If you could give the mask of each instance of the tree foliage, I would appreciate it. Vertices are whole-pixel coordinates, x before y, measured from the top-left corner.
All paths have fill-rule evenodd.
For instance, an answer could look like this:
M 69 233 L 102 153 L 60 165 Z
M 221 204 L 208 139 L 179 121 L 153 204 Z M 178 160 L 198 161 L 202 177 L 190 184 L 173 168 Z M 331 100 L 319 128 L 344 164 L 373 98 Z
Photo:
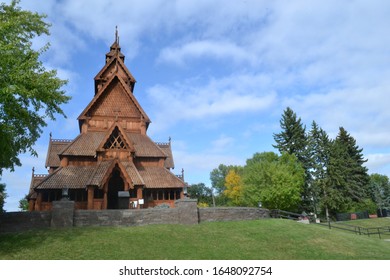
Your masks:
M 312 197 L 312 193 L 310 186 L 311 175 L 309 170 L 311 166 L 310 158 L 308 150 L 308 137 L 306 133 L 306 128 L 302 121 L 290 107 L 287 107 L 284 111 L 280 120 L 281 132 L 274 134 L 274 139 L 277 144 L 272 146 L 278 149 L 281 154 L 286 153 L 295 155 L 305 171 L 305 183 L 303 187 L 302 198 L 302 202 L 300 206 L 300 210 L 308 211 L 310 212 L 314 210 Z
M 330 155 L 330 150 L 332 142 L 326 132 L 321 128 L 318 125 L 314 120 L 309 133 L 308 140 L 308 149 L 310 160 L 310 170 L 309 168 L 310 176 L 309 184 L 310 188 L 310 194 L 312 198 L 313 203 L 313 207 L 314 213 L 318 213 L 322 208 L 326 208 L 326 213 L 328 213 L 327 205 L 322 203 L 326 202 L 323 200 L 327 195 L 328 166 Z
M 367 168 L 364 165 L 365 161 L 361 148 L 357 145 L 355 140 L 344 128 L 340 127 L 338 135 L 334 140 L 330 139 L 325 131 L 313 120 L 311 130 L 306 134 L 304 125 L 291 108 L 287 108 L 283 113 L 280 122 L 282 132 L 273 135 L 276 143 L 274 147 L 278 149 L 280 153 L 286 153 L 295 155 L 305 171 L 305 182 L 300 205 L 301 210 L 318 213 L 321 209 L 325 210 L 327 217 L 329 213 L 334 214 L 341 211 L 346 211 L 354 205 L 366 205 L 371 207 L 368 201 L 368 186 L 369 180 Z
M 26 195 L 23 199 L 19 200 L 19 204 L 18 208 L 22 211 L 27 211 L 29 206 L 28 201 L 28 195 Z
M 390 182 L 388 176 L 375 173 L 370 175 L 369 191 L 369 195 L 372 200 L 377 204 L 378 208 L 383 209 L 390 209 Z
M 243 204 L 243 185 L 241 175 L 233 169 L 231 169 L 226 176 L 225 180 L 225 184 L 226 188 L 224 192 L 224 193 L 230 200 L 233 205 L 239 206 Z
M 281 154 L 284 153 L 293 154 L 297 157 L 300 162 L 304 163 L 306 160 L 306 145 L 307 147 L 306 128 L 302 123 L 301 118 L 298 118 L 295 112 L 288 106 L 283 113 L 280 124 L 282 131 L 274 134 L 274 139 L 277 144 L 272 146 L 278 149 Z
M 32 155 L 36 155 L 33 145 L 42 133 L 42 128 L 47 125 L 46 119 L 55 120 L 55 114 L 65 115 L 60 107 L 70 99 L 61 88 L 67 82 L 56 77 L 56 70 L 46 70 L 39 58 L 40 55 L 48 49 L 48 44 L 39 50 L 34 50 L 32 46 L 32 40 L 36 37 L 44 34 L 48 35 L 49 24 L 43 21 L 46 16 L 22 10 L 18 7 L 19 1 L 14 0 L 8 5 L 4 3 L 0 4 L 0 122 L 0 174 L 4 168 L 13 170 L 15 166 L 20 166 L 19 154 L 29 151 Z
M 190 185 L 188 189 L 188 193 L 189 197 L 194 199 L 198 199 L 198 203 L 200 203 L 210 205 L 212 204 L 212 189 L 208 187 L 203 183 L 197 183 L 199 184 L 194 184 Z
M 5 199 L 7 196 L 6 192 L 5 191 L 6 185 L 2 183 L 0 183 L 0 213 L 4 212 L 4 208 L 2 207 L 4 207 Z
M 301 197 L 303 189 L 305 173 L 303 168 L 295 155 L 285 153 L 280 156 L 272 152 L 266 152 L 262 153 L 256 153 L 252 158 L 247 160 L 247 164 L 244 168 L 244 197 L 249 206 L 257 206 L 260 201 L 265 208 L 274 209 L 281 209 L 285 210 L 296 211 L 301 202 Z

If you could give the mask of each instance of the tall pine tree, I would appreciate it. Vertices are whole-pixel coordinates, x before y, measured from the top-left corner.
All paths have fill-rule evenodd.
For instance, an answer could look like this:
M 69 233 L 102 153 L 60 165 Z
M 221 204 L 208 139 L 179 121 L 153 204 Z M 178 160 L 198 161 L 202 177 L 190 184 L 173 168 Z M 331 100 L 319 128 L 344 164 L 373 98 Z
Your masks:
M 306 132 L 306 128 L 293 110 L 288 106 L 284 111 L 280 123 L 282 131 L 273 135 L 276 145 L 272 146 L 278 149 L 281 154 L 286 153 L 295 155 L 298 160 L 301 164 L 305 171 L 305 182 L 302 197 L 302 203 L 300 209 L 302 211 L 313 212 L 314 210 L 311 191 L 310 188 L 310 181 L 311 175 L 309 171 L 311 165 L 310 161 L 310 157 L 307 150 L 308 142 Z
M 297 118 L 296 113 L 288 106 L 283 113 L 282 118 L 280 121 L 280 124 L 282 131 L 273 135 L 276 145 L 273 145 L 273 147 L 278 149 L 281 154 L 284 153 L 292 154 L 296 155 L 300 162 L 305 161 L 306 157 L 305 153 L 307 141 L 306 136 L 306 127 L 301 123 L 301 118 Z
M 325 206 L 321 204 L 322 200 L 326 195 L 326 181 L 328 176 L 327 171 L 329 162 L 331 141 L 326 133 L 323 129 L 319 127 L 315 121 L 313 121 L 311 129 L 309 133 L 308 140 L 308 151 L 310 158 L 310 167 L 309 171 L 311 176 L 309 182 L 311 195 L 312 197 L 314 212 L 318 214 L 321 208 Z M 326 214 L 328 212 L 325 205 Z
M 368 191 L 369 183 L 370 179 L 368 174 L 368 170 L 363 164 L 368 161 L 364 157 L 362 153 L 363 149 L 358 146 L 355 139 L 342 127 L 340 127 L 338 135 L 335 140 L 335 145 L 340 145 L 342 153 L 340 155 L 344 161 L 345 179 L 346 184 L 345 187 L 346 194 L 350 196 L 353 201 L 359 202 L 363 199 L 368 197 Z
M 334 215 L 338 212 L 348 211 L 350 209 L 354 202 L 359 202 L 368 197 L 369 179 L 367 172 L 367 168 L 362 165 L 368 160 L 365 160 L 362 153 L 363 149 L 359 148 L 355 140 L 344 128 L 340 127 L 338 135 L 330 147 L 329 159 L 327 171 L 326 188 L 325 196 L 321 201 L 330 214 Z

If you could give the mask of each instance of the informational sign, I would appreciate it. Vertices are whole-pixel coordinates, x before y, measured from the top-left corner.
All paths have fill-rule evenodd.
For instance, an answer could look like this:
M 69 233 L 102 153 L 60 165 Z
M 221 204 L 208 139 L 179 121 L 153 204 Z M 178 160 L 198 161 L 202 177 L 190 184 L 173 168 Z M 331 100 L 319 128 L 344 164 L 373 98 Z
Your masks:
M 139 199 L 138 201 L 140 205 L 143 205 L 144 203 L 144 199 Z

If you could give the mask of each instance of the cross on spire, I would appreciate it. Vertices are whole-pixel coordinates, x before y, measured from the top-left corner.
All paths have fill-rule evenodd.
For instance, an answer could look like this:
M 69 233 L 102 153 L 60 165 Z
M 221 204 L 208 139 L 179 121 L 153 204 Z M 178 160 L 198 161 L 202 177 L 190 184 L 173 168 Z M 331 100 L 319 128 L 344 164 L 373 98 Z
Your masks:
M 119 43 L 118 30 L 118 26 L 116 26 L 115 37 L 115 41 L 118 45 Z

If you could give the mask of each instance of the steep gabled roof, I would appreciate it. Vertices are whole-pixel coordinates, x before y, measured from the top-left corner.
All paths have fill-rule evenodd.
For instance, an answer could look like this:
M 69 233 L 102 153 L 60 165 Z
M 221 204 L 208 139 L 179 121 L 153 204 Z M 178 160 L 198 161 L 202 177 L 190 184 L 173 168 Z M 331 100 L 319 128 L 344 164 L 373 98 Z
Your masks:
M 136 83 L 136 81 L 134 77 L 128 69 L 121 58 L 119 60 L 117 56 L 113 56 L 105 65 L 94 78 L 95 80 L 99 80 L 104 78 L 103 74 L 112 66 L 118 66 L 122 68 L 128 79 L 134 83 Z
M 34 190 L 51 189 L 61 189 L 65 188 L 76 189 L 82 189 L 88 186 L 97 186 L 98 188 L 102 188 L 104 183 L 108 180 L 114 168 L 117 167 L 120 169 L 127 181 L 131 182 L 134 185 L 145 185 L 144 181 L 134 164 L 131 161 L 127 162 L 121 162 L 115 159 L 116 160 L 103 161 L 93 166 L 73 166 L 59 167 L 56 171 L 49 175 L 35 178 L 32 182 L 30 190 L 30 194 L 34 194 Z
M 167 157 L 164 163 L 164 167 L 167 168 L 172 169 L 170 168 L 174 169 L 174 164 L 172 151 L 171 147 L 171 143 L 169 142 L 167 143 L 156 143 L 159 148 L 165 153 Z
M 103 131 L 95 132 L 91 132 L 79 134 L 59 155 L 82 156 L 95 156 L 97 149 L 99 145 L 103 140 L 107 133 L 107 132 Z
M 185 186 L 185 182 L 170 172 L 170 171 L 163 167 L 142 167 L 137 170 L 145 182 L 145 188 L 182 188 Z
M 50 140 L 47 154 L 46 159 L 45 166 L 46 168 L 50 167 L 54 167 L 55 168 L 60 166 L 60 160 L 59 155 L 67 146 L 71 144 L 72 140 L 61 140 L 51 139 L 50 137 Z
M 132 133 L 128 132 L 127 134 L 128 138 L 134 145 L 135 151 L 135 155 L 138 157 L 159 157 L 166 158 L 167 156 L 158 146 L 158 145 L 151 140 L 147 135 L 138 134 L 136 133 Z
M 80 189 L 84 188 L 89 184 L 95 173 L 95 169 L 100 166 L 68 166 L 66 167 L 60 167 L 48 176 L 40 183 L 35 187 L 35 190 L 48 189 L 61 189 L 65 188 L 76 189 Z
M 88 118 L 88 113 L 92 108 L 93 110 L 94 105 L 107 94 L 110 94 L 109 87 L 115 83 L 117 80 L 119 84 L 123 89 L 124 94 L 126 94 L 131 101 L 132 101 L 136 108 L 140 113 L 145 122 L 149 123 L 151 122 L 149 118 L 140 105 L 135 97 L 121 77 L 115 74 L 110 79 L 105 85 L 99 93 L 94 96 L 94 97 L 88 105 L 83 111 L 78 118 L 79 120 Z

